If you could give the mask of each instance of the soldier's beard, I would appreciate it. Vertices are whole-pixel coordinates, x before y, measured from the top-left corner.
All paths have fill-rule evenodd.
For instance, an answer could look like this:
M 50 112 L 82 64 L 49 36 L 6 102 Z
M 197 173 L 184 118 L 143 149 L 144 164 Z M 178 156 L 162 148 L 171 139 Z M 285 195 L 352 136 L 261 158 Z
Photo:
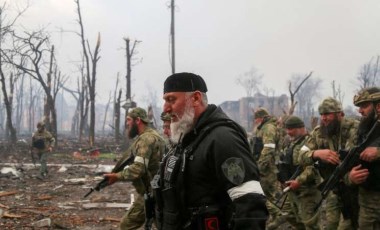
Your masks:
M 172 143 L 177 144 L 179 143 L 180 139 L 192 129 L 194 122 L 194 117 L 195 113 L 194 108 L 189 104 L 191 103 L 187 103 L 185 109 L 183 116 L 177 121 L 175 122 L 172 121 L 170 126 L 171 130 L 171 135 L 170 140 L 171 138 Z
M 329 125 L 325 125 L 322 123 L 320 123 L 320 126 L 322 137 L 332 137 L 334 135 L 338 134 L 340 130 L 340 122 L 337 118 L 333 118 L 335 119 L 328 124 Z
M 131 128 L 130 129 L 128 134 L 129 138 L 133 139 L 135 137 L 138 135 L 138 128 L 136 123 L 134 122 Z
M 375 111 L 376 110 L 372 109 L 368 116 L 362 117 L 359 124 L 358 131 L 358 135 L 362 137 L 363 137 L 369 132 L 376 121 L 376 116 Z

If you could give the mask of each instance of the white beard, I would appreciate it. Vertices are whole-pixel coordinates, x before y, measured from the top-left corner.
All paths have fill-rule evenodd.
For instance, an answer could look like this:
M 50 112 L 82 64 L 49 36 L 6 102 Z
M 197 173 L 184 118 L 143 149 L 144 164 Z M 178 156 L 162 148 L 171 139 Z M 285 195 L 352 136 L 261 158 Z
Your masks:
M 191 104 L 186 104 L 186 107 L 183 116 L 176 122 L 171 122 L 170 128 L 171 130 L 171 135 L 170 140 L 171 138 L 172 143 L 177 144 L 181 141 L 179 140 L 192 129 L 194 124 L 194 117 L 195 113 L 194 108 L 189 105 Z

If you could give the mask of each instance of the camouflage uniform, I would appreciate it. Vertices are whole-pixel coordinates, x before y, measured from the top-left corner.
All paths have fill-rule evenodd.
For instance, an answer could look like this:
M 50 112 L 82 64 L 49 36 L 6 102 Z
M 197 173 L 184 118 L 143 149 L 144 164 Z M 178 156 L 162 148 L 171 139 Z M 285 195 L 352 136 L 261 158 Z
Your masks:
M 329 149 L 336 152 L 342 149 L 345 150 L 349 149 L 355 145 L 357 136 L 356 134 L 358 126 L 358 121 L 348 118 L 343 117 L 340 123 L 340 131 L 338 134 L 331 137 L 323 137 L 320 126 L 317 126 L 313 131 L 300 151 L 299 159 L 299 163 L 305 166 L 308 165 L 312 165 L 315 163 L 312 157 L 315 150 L 322 149 Z M 353 229 L 350 219 L 344 220 L 341 214 L 342 202 L 341 198 L 331 191 L 326 198 L 326 230 L 347 229 Z M 333 98 L 328 98 L 323 101 L 319 107 L 319 114 L 324 114 L 342 112 L 341 104 Z M 327 165 L 317 161 L 317 167 L 324 180 L 328 179 L 335 167 L 336 166 L 328 165 L 329 169 L 324 168 L 320 165 Z
M 277 175 L 278 171 L 276 164 L 278 161 L 278 155 L 276 151 L 276 146 L 279 142 L 277 129 L 276 118 L 268 115 L 267 111 L 263 109 L 260 109 L 255 112 L 255 119 L 262 116 L 263 120 L 261 124 L 257 127 L 256 132 L 254 136 L 262 141 L 263 145 L 263 148 L 258 159 L 258 166 L 261 178 L 260 183 L 267 198 L 267 202 L 266 203 L 271 219 L 268 220 L 268 224 L 274 221 L 278 221 L 277 218 L 281 216 L 281 211 L 274 205 L 276 201 L 280 194 L 280 184 L 277 179 Z M 282 218 L 282 222 L 286 220 Z
M 358 221 L 360 230 L 375 229 L 380 229 L 380 157 L 380 129 L 376 128 L 369 137 L 359 135 L 359 139 L 358 143 L 362 142 L 364 138 L 370 138 L 367 147 L 377 147 L 377 154 L 374 160 L 370 162 L 362 161 L 362 167 L 367 168 L 369 172 L 369 175 L 365 182 L 359 185 L 359 190 L 358 197 L 360 209 Z M 371 102 L 377 116 L 377 122 L 380 122 L 379 117 L 378 111 L 376 111 L 376 104 L 380 103 L 380 88 L 376 87 L 372 87 L 361 90 L 354 98 L 354 105 L 360 107 L 362 103 Z M 369 130 L 363 130 L 365 134 L 369 134 Z
M 297 180 L 300 186 L 297 190 L 290 190 L 287 195 L 284 206 L 282 209 L 283 213 L 286 213 L 286 219 L 295 229 L 300 230 L 304 229 L 311 230 L 316 230 L 320 229 L 319 222 L 319 213 L 315 215 L 315 208 L 320 200 L 321 196 L 320 192 L 316 186 L 321 182 L 321 178 L 316 168 L 312 166 L 306 166 L 306 167 L 299 166 L 299 152 L 301 148 L 304 144 L 308 135 L 298 137 L 297 139 L 291 141 L 284 149 L 283 153 L 290 155 L 287 158 L 291 163 L 289 168 L 292 175 L 288 175 L 287 181 L 295 172 L 299 167 L 302 172 L 293 180 Z M 290 116 L 285 124 L 287 128 L 303 128 L 304 124 L 302 120 L 294 116 Z M 299 125 L 294 122 L 301 122 Z
M 151 190 L 149 181 L 153 178 L 151 177 L 156 174 L 158 170 L 160 161 L 165 148 L 165 142 L 156 131 L 151 128 L 146 126 L 145 130 L 138 136 L 129 149 L 135 157 L 134 163 L 132 164 L 121 172 L 117 174 L 118 178 L 122 180 L 131 181 L 136 190 L 137 194 L 136 200 L 128 211 L 123 217 L 119 228 L 131 230 L 140 228 L 145 222 L 144 199 L 143 196 L 147 187 L 150 191 Z
M 54 146 L 55 142 L 55 140 L 51 133 L 46 130 L 45 131 L 45 126 L 43 122 L 39 122 L 37 125 L 38 130 L 34 133 L 33 132 L 32 138 L 33 154 L 37 154 L 39 162 L 41 164 L 39 172 L 40 173 L 39 178 L 45 177 L 48 174 L 46 158 L 48 157 L 49 148 Z

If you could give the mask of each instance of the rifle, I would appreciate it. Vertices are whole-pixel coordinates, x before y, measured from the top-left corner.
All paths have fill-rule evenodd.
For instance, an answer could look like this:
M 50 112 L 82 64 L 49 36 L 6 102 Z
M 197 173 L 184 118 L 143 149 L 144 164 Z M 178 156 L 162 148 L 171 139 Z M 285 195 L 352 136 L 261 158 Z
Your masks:
M 319 208 L 323 201 L 327 196 L 329 192 L 337 187 L 341 182 L 341 178 L 354 166 L 359 162 L 360 155 L 361 151 L 362 153 L 368 145 L 372 134 L 378 128 L 380 121 L 378 120 L 377 120 L 368 133 L 365 139 L 358 145 L 351 148 L 342 162 L 335 168 L 333 172 L 324 185 L 321 191 L 322 198 L 320 202 L 316 205 L 315 212 Z
M 117 173 L 121 171 L 128 165 L 132 164 L 134 161 L 135 156 L 131 153 L 128 158 L 124 159 L 122 158 L 115 166 L 111 172 L 113 173 Z M 107 178 L 104 177 L 96 186 L 91 188 L 89 192 L 84 195 L 84 199 L 85 198 L 95 191 L 99 191 L 105 187 L 109 185 L 108 182 Z
M 290 186 L 286 186 L 288 187 L 284 188 L 279 198 L 276 201 L 274 205 L 280 208 L 281 210 L 285 202 L 286 198 L 286 196 L 281 206 L 280 207 L 278 205 L 278 204 L 281 200 L 284 195 L 288 196 L 287 195 L 287 193 L 290 189 Z M 303 167 L 300 165 L 298 165 L 295 172 L 293 174 L 289 179 L 289 180 L 293 180 L 301 174 L 303 170 L 302 171 Z

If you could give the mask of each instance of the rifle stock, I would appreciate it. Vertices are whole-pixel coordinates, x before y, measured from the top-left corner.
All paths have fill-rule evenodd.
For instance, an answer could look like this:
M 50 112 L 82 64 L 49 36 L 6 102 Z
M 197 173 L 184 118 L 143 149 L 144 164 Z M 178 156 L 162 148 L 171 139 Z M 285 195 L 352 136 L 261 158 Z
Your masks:
M 128 165 L 132 164 L 134 161 L 135 156 L 132 153 L 129 157 L 123 160 L 123 159 L 117 163 L 111 172 L 113 173 L 117 173 L 121 171 Z M 95 191 L 99 191 L 104 188 L 108 186 L 108 180 L 105 178 L 103 178 L 96 186 L 91 188 L 89 192 L 84 195 L 84 199 L 85 198 Z

